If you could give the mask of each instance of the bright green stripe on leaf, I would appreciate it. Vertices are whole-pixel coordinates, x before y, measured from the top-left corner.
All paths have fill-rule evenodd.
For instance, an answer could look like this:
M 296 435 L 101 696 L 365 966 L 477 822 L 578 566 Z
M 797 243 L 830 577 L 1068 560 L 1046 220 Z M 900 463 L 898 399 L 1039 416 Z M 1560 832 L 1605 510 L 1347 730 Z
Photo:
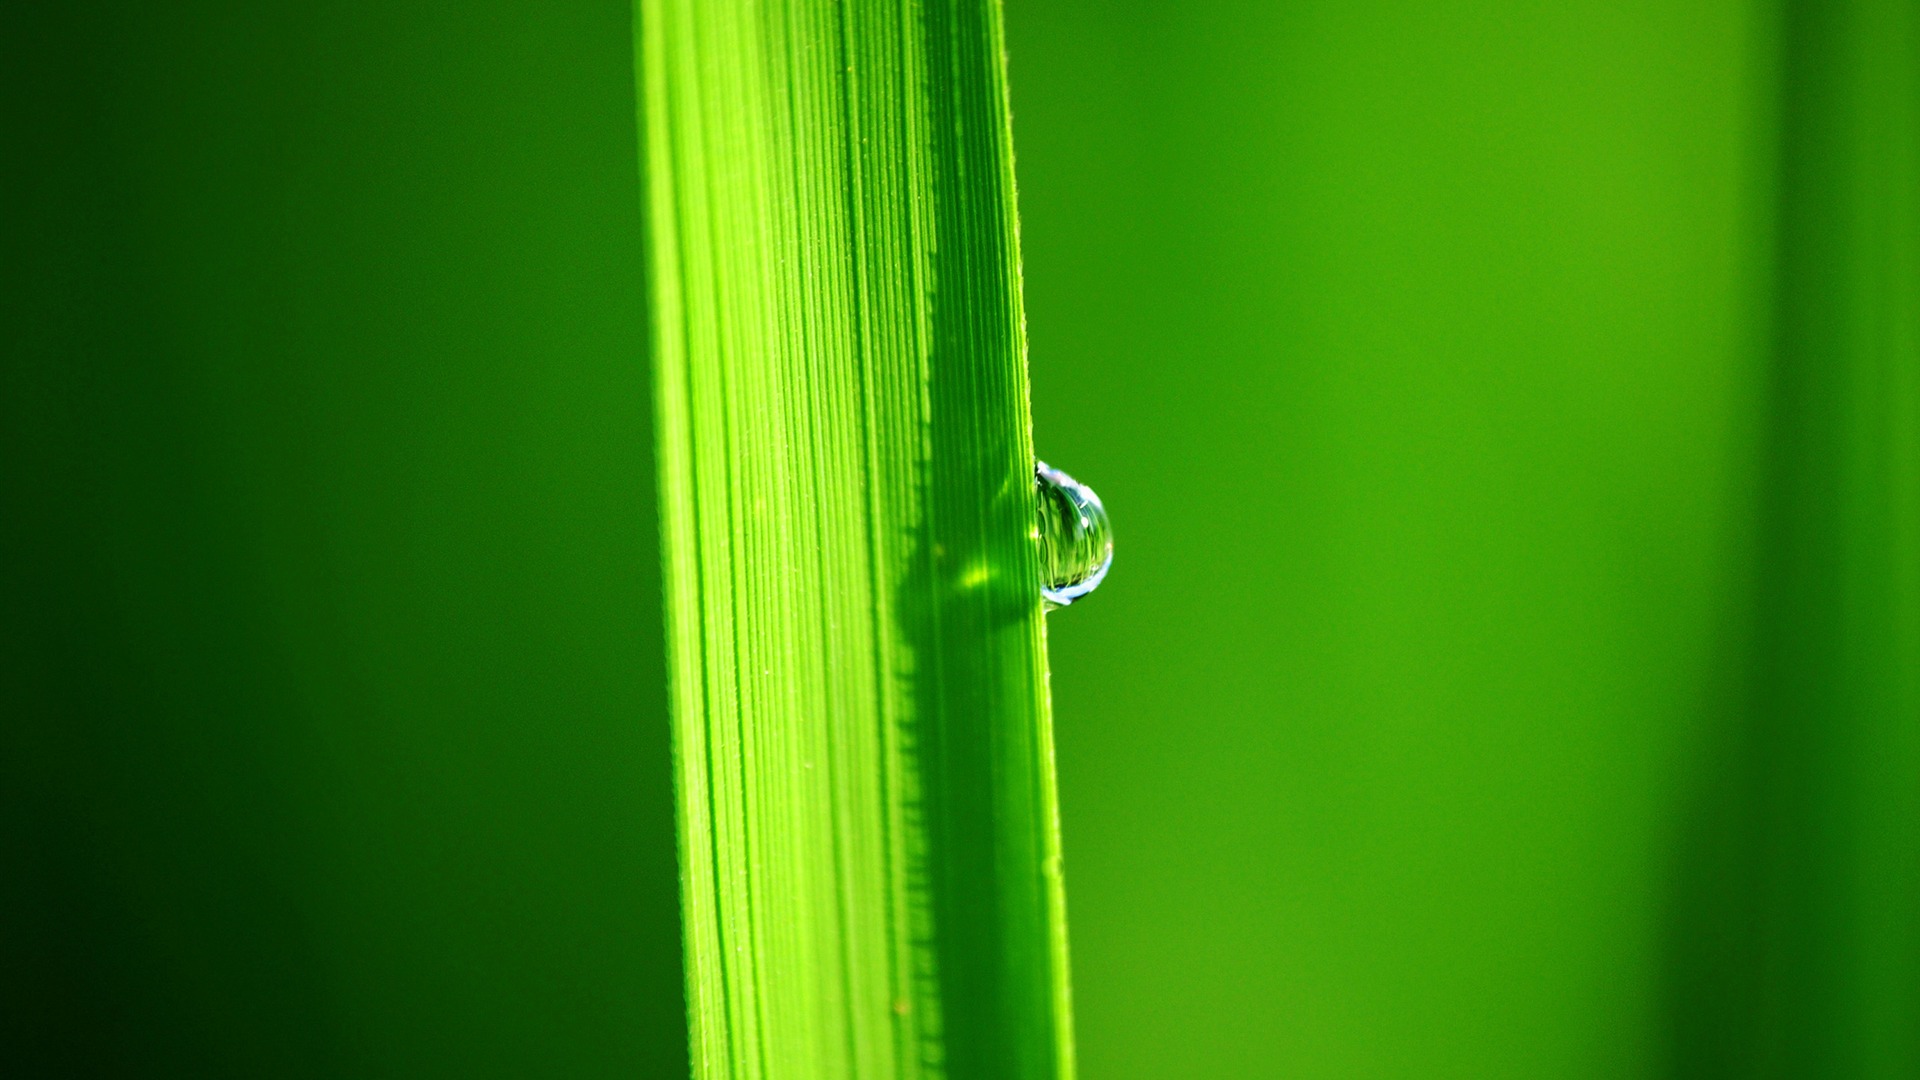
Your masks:
M 640 0 L 640 71 L 653 260 L 656 377 L 690 999 L 696 1068 L 700 1077 L 851 1077 L 1054 1078 L 1071 1074 L 1063 912 L 1033 517 L 1032 463 L 1000 17 L 996 3 Z

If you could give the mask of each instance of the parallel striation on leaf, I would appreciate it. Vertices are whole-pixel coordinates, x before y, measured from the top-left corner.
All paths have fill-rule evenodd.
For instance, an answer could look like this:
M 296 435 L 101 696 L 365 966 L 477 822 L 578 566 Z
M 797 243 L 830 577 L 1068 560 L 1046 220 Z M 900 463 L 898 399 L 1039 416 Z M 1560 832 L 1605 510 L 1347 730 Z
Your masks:
M 1034 516 L 1033 471 L 1001 16 L 995 1 L 638 0 L 638 58 L 651 254 L 653 345 L 690 1013 L 696 1074 L 702 1078 L 922 1078 L 1052 1080 L 1072 1074 L 1063 900 Z

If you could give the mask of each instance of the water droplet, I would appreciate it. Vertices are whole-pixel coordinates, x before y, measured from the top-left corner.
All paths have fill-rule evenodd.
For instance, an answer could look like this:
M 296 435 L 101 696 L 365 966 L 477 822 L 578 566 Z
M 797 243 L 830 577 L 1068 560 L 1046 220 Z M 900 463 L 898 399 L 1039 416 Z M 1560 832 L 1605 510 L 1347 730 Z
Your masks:
M 1066 606 L 1096 589 L 1109 571 L 1114 553 L 1109 520 L 1100 499 L 1089 487 L 1043 462 L 1037 462 L 1035 473 L 1038 508 L 1035 534 L 1040 546 L 1041 592 L 1047 611 Z

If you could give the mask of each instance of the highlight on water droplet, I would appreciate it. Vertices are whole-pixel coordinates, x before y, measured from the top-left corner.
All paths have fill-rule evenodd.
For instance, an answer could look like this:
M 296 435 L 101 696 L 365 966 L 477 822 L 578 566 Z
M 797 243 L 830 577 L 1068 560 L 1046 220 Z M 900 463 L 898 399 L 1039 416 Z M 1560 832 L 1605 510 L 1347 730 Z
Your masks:
M 1037 461 L 1035 475 L 1038 510 L 1035 533 L 1040 548 L 1041 593 L 1047 611 L 1066 606 L 1096 589 L 1109 571 L 1114 553 L 1109 519 L 1099 497 L 1091 489 L 1064 472 Z

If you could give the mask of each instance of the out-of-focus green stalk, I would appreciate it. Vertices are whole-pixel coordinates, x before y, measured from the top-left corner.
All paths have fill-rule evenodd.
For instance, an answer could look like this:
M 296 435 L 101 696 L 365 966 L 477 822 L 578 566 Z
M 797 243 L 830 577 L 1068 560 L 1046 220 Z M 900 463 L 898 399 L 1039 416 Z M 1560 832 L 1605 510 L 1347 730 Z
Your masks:
M 690 1008 L 696 1073 L 704 1079 L 924 1077 L 1048 1080 L 1071 1073 L 1062 895 L 1033 517 L 1033 473 L 1000 7 L 993 1 L 639 0 L 639 71 L 652 253 L 654 349 Z
M 1920 1075 L 1920 53 L 1920 5 L 1908 0 L 1789 0 L 1779 24 L 1771 356 L 1762 460 L 1753 664 L 1744 740 L 1734 747 L 1739 784 L 1725 837 L 1699 857 L 1732 869 L 1684 931 L 1677 1076 L 1902 1078 Z

